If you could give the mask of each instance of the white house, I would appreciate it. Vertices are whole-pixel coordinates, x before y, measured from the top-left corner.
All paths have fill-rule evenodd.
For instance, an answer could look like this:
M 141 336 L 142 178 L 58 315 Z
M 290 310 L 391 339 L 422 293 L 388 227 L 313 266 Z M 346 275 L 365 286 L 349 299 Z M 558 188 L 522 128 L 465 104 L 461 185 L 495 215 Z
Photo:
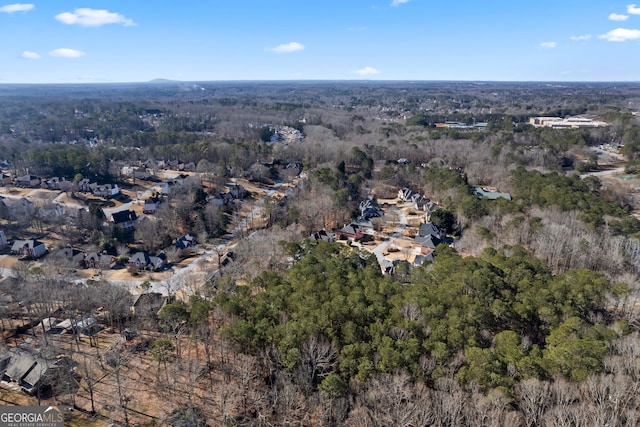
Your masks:
M 37 258 L 44 255 L 46 252 L 46 246 L 45 244 L 34 239 L 30 239 L 26 240 L 16 240 L 12 246 L 11 251 L 14 255 L 23 256 L 30 256 L 34 258 Z
M 161 199 L 157 197 L 152 197 L 145 200 L 143 209 L 143 213 L 148 214 L 152 214 L 156 212 L 161 202 Z
M 16 180 L 16 185 L 20 186 L 21 187 L 34 187 L 40 184 L 41 182 L 40 178 L 30 175 L 24 175 L 26 176 L 17 177 Z
M 120 190 L 119 189 L 116 183 L 112 186 L 111 184 L 105 184 L 103 185 L 98 186 L 93 190 L 93 194 L 100 197 L 112 197 L 118 194 Z

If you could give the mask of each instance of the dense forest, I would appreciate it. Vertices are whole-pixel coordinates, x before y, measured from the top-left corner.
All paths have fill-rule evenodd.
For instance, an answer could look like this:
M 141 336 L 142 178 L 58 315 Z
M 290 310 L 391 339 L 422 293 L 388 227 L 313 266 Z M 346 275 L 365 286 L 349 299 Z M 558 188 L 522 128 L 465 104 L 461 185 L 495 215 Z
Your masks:
M 45 215 L 26 203 L 17 206 L 0 197 L 0 228 L 9 237 L 55 233 L 63 237 L 58 244 L 127 259 L 137 250 L 160 253 L 176 264 L 184 258 L 180 251 L 167 249 L 178 236 L 189 233 L 217 260 L 215 268 L 201 261 L 201 278 L 176 284 L 167 279 L 162 283 L 170 302 L 141 321 L 126 311 L 130 293 L 117 282 L 98 277 L 78 279 L 74 268 L 56 258 L 19 264 L 0 283 L 0 289 L 22 304 L 2 306 L 3 331 L 20 334 L 3 319 L 27 315 L 30 324 L 56 311 L 78 319 L 92 312 L 113 331 L 138 330 L 145 345 L 114 347 L 96 358 L 116 381 L 119 403 L 102 412 L 94 408 L 94 378 L 86 361 L 79 364 L 80 389 L 91 395 L 91 413 L 106 413 L 113 421 L 136 426 L 125 398 L 136 393 L 122 385 L 120 375 L 139 354 L 155 367 L 154 391 L 167 406 L 154 425 L 350 425 L 354 426 L 419 425 L 507 425 L 520 426 L 635 425 L 640 422 L 639 367 L 640 226 L 635 172 L 640 164 L 640 87 L 634 84 L 583 84 L 435 82 L 351 83 L 347 82 L 199 83 L 166 82 L 135 85 L 22 86 L 0 85 L 0 158 L 4 175 L 67 178 L 62 192 L 78 200 L 82 179 L 115 184 L 134 193 L 145 189 L 123 171 L 130 167 L 147 168 L 153 181 L 159 162 L 194 165 L 179 183 L 174 183 L 157 212 L 125 230 L 108 223 L 102 209 L 115 202 L 90 198 L 87 210 L 64 216 Z M 337 230 L 357 216 L 361 200 L 394 200 L 401 188 L 410 188 L 438 203 L 428 218 L 447 234 L 429 262 L 416 266 L 400 261 L 390 274 L 383 273 L 376 257 L 358 242 L 311 241 L 311 232 Z M 568 129 L 533 127 L 527 119 L 534 116 L 587 117 L 608 122 L 607 127 Z M 272 190 L 224 205 L 210 204 L 231 181 L 240 179 Z M 495 187 L 511 196 L 494 200 L 477 197 L 476 187 Z M 247 212 L 260 208 L 263 215 L 251 231 L 244 232 Z M 391 213 L 370 226 L 380 232 Z M 289 190 L 283 198 L 272 195 L 285 184 Z M 76 286 L 87 290 L 82 298 L 72 294 Z M 452 122 L 480 128 L 442 126 Z M 55 398 L 67 403 L 65 390 Z

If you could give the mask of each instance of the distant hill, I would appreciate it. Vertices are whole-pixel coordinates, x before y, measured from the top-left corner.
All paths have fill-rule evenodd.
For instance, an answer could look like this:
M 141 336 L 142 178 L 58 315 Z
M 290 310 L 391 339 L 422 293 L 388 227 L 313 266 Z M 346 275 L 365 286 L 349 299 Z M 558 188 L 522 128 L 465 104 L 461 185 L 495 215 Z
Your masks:
M 147 83 L 154 84 L 170 84 L 181 83 L 180 81 L 176 80 L 167 79 L 161 78 L 157 78 L 147 82 Z

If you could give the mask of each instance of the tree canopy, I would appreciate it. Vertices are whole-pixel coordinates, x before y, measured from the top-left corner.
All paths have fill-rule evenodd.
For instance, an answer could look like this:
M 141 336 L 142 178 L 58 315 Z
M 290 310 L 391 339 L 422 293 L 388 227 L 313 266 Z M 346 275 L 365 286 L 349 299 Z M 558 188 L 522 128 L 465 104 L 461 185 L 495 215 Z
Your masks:
M 601 370 L 608 342 L 616 336 L 609 328 L 592 322 L 594 315 L 605 311 L 605 295 L 612 290 L 603 274 L 585 269 L 554 276 L 544 264 L 519 246 L 505 251 L 485 250 L 480 257 L 461 257 L 449 247 L 439 246 L 434 267 L 415 269 L 408 284 L 401 284 L 382 274 L 373 257 L 348 250 L 339 244 L 320 243 L 300 245 L 301 259 L 285 274 L 265 273 L 247 286 L 240 286 L 236 293 L 217 296 L 215 303 L 233 317 L 224 332 L 243 352 L 256 353 L 268 348 L 277 349 L 282 367 L 293 371 L 317 361 L 317 354 L 308 350 L 310 341 L 330 352 L 335 351 L 335 363 L 325 364 L 311 376 L 312 386 L 318 386 L 324 378 L 330 378 L 334 391 L 337 375 L 347 383 L 351 378 L 364 379 L 373 374 L 403 370 L 417 378 L 433 381 L 444 375 L 453 374 L 465 384 L 477 383 L 484 388 L 509 387 L 526 378 L 550 378 L 559 373 L 576 381 Z

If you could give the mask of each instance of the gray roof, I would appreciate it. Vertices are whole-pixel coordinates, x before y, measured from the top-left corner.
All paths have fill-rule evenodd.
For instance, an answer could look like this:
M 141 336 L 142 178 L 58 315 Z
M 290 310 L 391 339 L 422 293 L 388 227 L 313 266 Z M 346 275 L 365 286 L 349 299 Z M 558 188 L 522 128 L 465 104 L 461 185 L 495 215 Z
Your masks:
M 142 267 L 151 266 L 156 267 L 163 264 L 164 260 L 160 257 L 156 256 L 151 256 L 145 252 L 138 252 L 129 259 L 129 263 L 138 265 Z
M 25 247 L 28 247 L 29 249 L 33 249 L 33 248 L 44 244 L 34 239 L 29 239 L 27 240 L 16 240 L 12 246 L 11 250 L 13 251 L 17 251 Z
M 354 224 L 350 224 L 346 225 L 340 230 L 341 232 L 351 234 L 355 234 L 360 231 L 360 227 L 358 225 Z
M 96 318 L 92 317 L 87 317 L 81 321 L 77 322 L 76 327 L 79 329 L 84 329 L 93 327 L 97 322 Z
M 310 240 L 317 241 L 323 240 L 324 241 L 329 242 L 333 242 L 334 239 L 332 235 L 330 235 L 324 230 L 320 230 L 320 231 L 312 233 L 310 236 Z
M 178 238 L 174 244 L 177 248 L 182 249 L 195 245 L 196 241 L 194 236 L 190 234 L 186 234 Z
M 150 255 L 148 253 L 144 252 L 137 252 L 129 259 L 129 263 L 139 263 L 142 265 L 147 265 L 151 263 Z
M 50 368 L 56 364 L 56 361 L 51 361 L 39 358 L 37 358 L 35 366 L 31 370 L 22 380 L 25 384 L 22 385 L 26 388 L 30 388 L 36 386 L 37 384 L 47 372 Z
M 4 374 L 14 381 L 19 382 L 26 376 L 36 363 L 36 359 L 32 355 L 25 351 L 14 348 L 9 351 L 10 360 Z
M 430 235 L 426 236 L 416 236 L 414 240 L 416 243 L 424 247 L 435 249 L 435 247 L 442 241 L 438 238 Z
M 427 236 L 432 236 L 440 239 L 443 237 L 443 233 L 436 225 L 431 222 L 427 222 L 420 225 L 419 231 L 418 232 L 418 236 L 422 237 Z
M 0 355 L 0 367 L 4 368 L 4 374 L 29 392 L 39 383 L 51 368 L 57 365 L 57 359 L 44 359 L 23 349 L 17 348 L 12 348 Z
M 56 329 L 69 329 L 72 325 L 72 321 L 71 319 L 67 319 L 61 322 L 56 325 L 55 326 Z
M 112 213 L 112 217 L 115 224 L 119 224 L 132 221 L 135 221 L 137 218 L 135 211 L 127 210 L 124 210 Z
M 420 266 L 424 264 L 426 262 L 434 262 L 434 253 L 432 252 L 427 253 L 429 254 L 423 255 L 417 255 L 413 263 L 414 266 Z

